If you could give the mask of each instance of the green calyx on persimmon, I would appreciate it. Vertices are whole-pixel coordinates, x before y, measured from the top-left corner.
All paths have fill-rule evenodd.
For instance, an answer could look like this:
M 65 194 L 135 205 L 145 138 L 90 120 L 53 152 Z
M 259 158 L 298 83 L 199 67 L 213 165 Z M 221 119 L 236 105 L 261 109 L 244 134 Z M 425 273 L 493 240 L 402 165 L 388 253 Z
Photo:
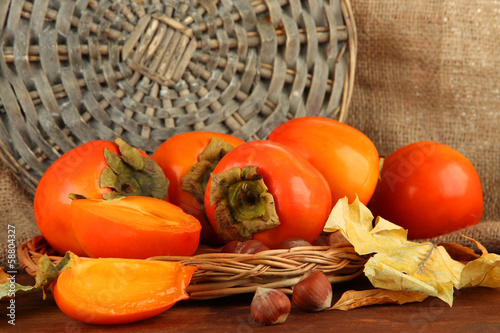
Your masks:
M 165 200 L 168 194 L 168 190 L 169 182 L 160 166 L 151 158 L 143 156 L 137 149 L 130 146 L 123 140 L 119 138 L 115 140 L 120 149 L 121 157 L 108 149 L 104 150 L 105 159 L 108 165 L 102 172 L 100 179 L 100 186 L 114 189 L 114 191 L 103 194 L 103 199 L 109 199 L 124 196 L 146 196 L 155 198 Z
M 52 281 L 56 280 L 60 273 L 72 265 L 71 257 L 72 253 L 68 251 L 58 264 L 54 265 L 51 261 L 49 257 L 45 254 L 38 260 L 37 264 L 39 268 L 36 274 L 35 279 L 35 287 L 37 288 L 41 287 L 43 291 L 43 299 L 46 300 L 46 288 L 50 285 Z
M 215 205 L 214 220 L 216 224 L 216 230 L 219 237 L 225 241 L 237 240 L 242 241 L 252 239 L 253 234 L 272 229 L 276 227 L 280 224 L 272 194 L 268 192 L 268 189 L 263 180 L 262 176 L 257 173 L 257 168 L 252 166 L 247 166 L 242 169 L 235 167 L 218 174 L 212 174 L 210 193 L 210 202 L 212 206 Z
M 234 148 L 234 147 L 220 138 L 213 137 L 207 146 L 199 156 L 199 160 L 192 168 L 182 179 L 182 189 L 191 193 L 200 203 L 204 203 L 204 196 L 206 187 L 210 177 L 211 173 L 221 158 Z

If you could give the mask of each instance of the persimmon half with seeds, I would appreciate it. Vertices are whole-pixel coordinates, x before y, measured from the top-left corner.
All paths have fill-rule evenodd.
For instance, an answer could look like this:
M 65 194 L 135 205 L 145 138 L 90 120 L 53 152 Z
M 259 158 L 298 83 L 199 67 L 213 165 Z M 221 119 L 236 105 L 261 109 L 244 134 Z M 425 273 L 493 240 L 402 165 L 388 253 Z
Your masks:
M 193 266 L 185 266 L 178 262 L 168 262 L 148 260 L 108 258 L 90 259 L 81 258 L 69 252 L 55 267 L 45 255 L 39 263 L 40 270 L 37 274 L 37 285 L 42 286 L 50 285 L 53 296 L 60 310 L 70 317 L 79 321 L 91 324 L 125 324 L 153 317 L 167 310 L 179 301 L 190 298 L 186 290 L 197 267 Z
M 200 238 L 201 226 L 198 220 L 191 215 L 186 213 L 179 207 L 164 200 L 149 197 L 137 196 L 130 196 L 109 200 L 87 199 L 75 199 L 71 204 L 71 221 L 76 238 L 87 255 L 91 257 L 111 257 L 144 259 L 155 256 L 189 256 L 194 254 L 198 247 Z

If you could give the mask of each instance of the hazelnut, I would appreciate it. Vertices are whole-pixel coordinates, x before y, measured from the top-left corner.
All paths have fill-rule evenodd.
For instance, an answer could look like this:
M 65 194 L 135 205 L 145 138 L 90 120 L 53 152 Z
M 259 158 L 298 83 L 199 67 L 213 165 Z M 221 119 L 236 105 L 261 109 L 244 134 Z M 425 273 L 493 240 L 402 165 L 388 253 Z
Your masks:
M 260 241 L 251 239 L 243 242 L 239 241 L 232 241 L 228 243 L 221 248 L 221 253 L 229 253 L 250 254 L 254 254 L 263 251 L 270 250 L 270 248 Z
M 256 240 L 248 240 L 237 245 L 233 253 L 250 254 L 254 254 L 263 251 L 270 250 L 270 248 L 260 241 Z
M 238 245 L 242 243 L 242 242 L 234 240 L 224 245 L 221 249 L 221 253 L 235 253 L 235 250 Z
M 312 245 L 317 246 L 328 246 L 328 235 L 323 233 L 321 233 L 313 243 Z
M 280 249 L 290 249 L 294 247 L 303 246 L 311 246 L 311 244 L 305 240 L 300 238 L 291 238 L 282 242 L 277 248 Z
M 334 232 L 328 236 L 328 245 L 331 246 L 338 244 L 345 243 L 350 243 L 344 235 L 339 231 L 336 231 Z
M 291 303 L 289 297 L 280 290 L 258 287 L 252 300 L 250 308 L 252 317 L 255 323 L 266 325 L 283 324 L 291 311 Z
M 331 307 L 333 293 L 331 283 L 323 272 L 313 269 L 305 274 L 299 282 L 294 286 L 292 296 L 292 303 L 298 308 L 307 312 L 315 312 L 324 310 Z

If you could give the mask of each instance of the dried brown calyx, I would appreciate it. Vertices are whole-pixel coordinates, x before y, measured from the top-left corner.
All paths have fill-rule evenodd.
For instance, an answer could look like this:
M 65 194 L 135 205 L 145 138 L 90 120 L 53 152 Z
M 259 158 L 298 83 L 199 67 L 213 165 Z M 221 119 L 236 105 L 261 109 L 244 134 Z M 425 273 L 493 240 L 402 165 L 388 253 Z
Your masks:
M 129 145 L 123 140 L 119 138 L 115 140 L 119 148 L 121 155 L 118 155 L 106 148 L 104 154 L 108 166 L 104 168 L 100 178 L 100 186 L 112 188 L 114 190 L 103 195 L 103 199 L 110 199 L 125 196 L 146 196 L 165 200 L 168 194 L 168 190 L 169 182 L 160 166 L 155 161 L 148 157 L 142 155 L 139 150 Z
M 251 166 L 247 166 L 242 169 L 238 168 L 232 168 L 221 173 L 212 175 L 210 194 L 210 205 L 215 205 L 214 218 L 217 233 L 221 239 L 227 242 L 234 240 L 245 241 L 251 239 L 253 234 L 274 228 L 280 224 L 276 210 L 273 195 L 268 190 L 261 175 L 257 173 L 257 167 Z
M 51 261 L 49 257 L 45 254 L 39 259 L 37 264 L 39 268 L 36 274 L 35 280 L 36 282 L 35 287 L 41 287 L 43 291 L 43 299 L 46 299 L 46 289 L 49 287 L 50 283 L 56 279 L 62 271 L 72 266 L 72 258 L 75 255 L 68 251 L 58 264 L 54 265 Z
M 213 170 L 222 157 L 223 157 L 234 148 L 234 147 L 226 142 L 222 139 L 213 137 L 210 142 L 204 150 L 198 157 L 199 161 L 191 169 L 181 180 L 182 182 L 182 189 L 191 193 L 202 205 L 204 201 L 205 190 L 211 174 Z

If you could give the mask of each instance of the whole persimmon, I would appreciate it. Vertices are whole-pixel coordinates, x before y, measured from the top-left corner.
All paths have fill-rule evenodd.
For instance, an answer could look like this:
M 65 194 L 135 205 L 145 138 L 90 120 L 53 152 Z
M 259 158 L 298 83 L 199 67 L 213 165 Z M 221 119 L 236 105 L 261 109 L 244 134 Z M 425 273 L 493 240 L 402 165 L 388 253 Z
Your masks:
M 205 195 L 205 209 L 210 222 L 219 236 L 227 243 L 233 240 L 244 241 L 251 239 L 260 241 L 270 248 L 276 248 L 286 239 L 300 237 L 311 243 L 320 235 L 332 208 L 331 196 L 329 185 L 321 173 L 299 153 L 288 147 L 278 143 L 266 140 L 257 140 L 244 143 L 233 149 L 221 159 L 213 171 L 208 183 Z
M 364 204 L 368 203 L 376 187 L 379 175 L 379 156 L 376 146 L 364 133 L 349 125 L 330 118 L 309 116 L 289 120 L 276 128 L 268 135 L 268 140 L 281 143 L 297 151 L 321 172 L 326 179 L 330 187 L 333 204 L 346 195 L 351 202 L 357 197 Z
M 203 200 L 206 184 L 213 169 L 217 163 L 228 151 L 244 142 L 243 140 L 231 135 L 217 132 L 203 131 L 192 131 L 173 136 L 161 144 L 151 156 L 160 166 L 169 180 L 168 201 L 180 207 L 186 212 L 196 217 L 202 225 L 200 240 L 206 243 L 220 243 L 221 241 L 217 236 L 207 219 L 205 213 Z
M 368 206 L 375 216 L 380 216 L 407 229 L 409 239 L 417 239 L 430 238 L 454 231 L 476 224 L 481 220 L 483 212 L 483 193 L 480 179 L 474 166 L 466 157 L 450 146 L 432 141 L 423 141 L 410 144 L 399 149 L 390 154 L 385 160 L 381 172 L 381 179 Z

